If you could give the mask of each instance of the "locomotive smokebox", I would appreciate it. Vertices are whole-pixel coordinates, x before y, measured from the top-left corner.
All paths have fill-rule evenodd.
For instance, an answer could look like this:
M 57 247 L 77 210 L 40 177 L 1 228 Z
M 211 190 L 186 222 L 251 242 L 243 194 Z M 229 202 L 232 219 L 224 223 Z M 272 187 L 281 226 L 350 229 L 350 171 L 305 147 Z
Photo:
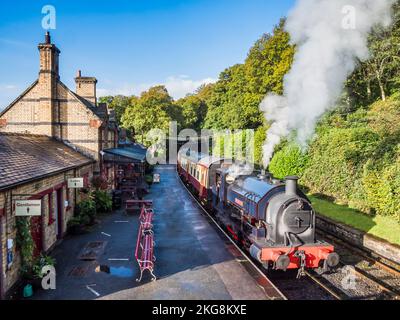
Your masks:
M 286 182 L 286 187 L 285 191 L 286 195 L 293 196 L 297 195 L 297 189 L 299 177 L 295 176 L 289 176 L 285 178 Z

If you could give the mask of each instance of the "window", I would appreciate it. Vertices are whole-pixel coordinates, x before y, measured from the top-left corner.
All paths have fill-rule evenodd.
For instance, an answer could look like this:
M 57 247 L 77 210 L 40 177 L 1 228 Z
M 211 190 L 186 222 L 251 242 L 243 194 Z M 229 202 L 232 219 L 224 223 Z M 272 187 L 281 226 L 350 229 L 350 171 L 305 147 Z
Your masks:
M 83 182 L 84 188 L 88 188 L 89 186 L 89 173 L 87 173 L 83 175 Z

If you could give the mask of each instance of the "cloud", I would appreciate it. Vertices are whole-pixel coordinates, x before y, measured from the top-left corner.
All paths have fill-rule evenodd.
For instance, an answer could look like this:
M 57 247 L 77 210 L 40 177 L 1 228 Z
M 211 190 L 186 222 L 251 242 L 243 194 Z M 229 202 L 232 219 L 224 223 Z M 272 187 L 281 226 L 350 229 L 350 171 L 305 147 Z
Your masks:
M 15 85 L 9 84 L 0 84 L 0 91 L 3 92 L 15 91 L 15 90 L 19 88 Z
M 167 78 L 165 85 L 171 96 L 177 99 L 185 97 L 188 93 L 192 93 L 202 85 L 216 82 L 218 80 L 211 78 L 206 78 L 201 80 L 195 81 L 186 76 L 181 76 L 179 77 L 171 77 Z
M 181 75 L 179 76 L 171 76 L 166 79 L 160 83 L 153 83 L 129 84 L 125 84 L 118 88 L 99 88 L 97 91 L 98 96 L 117 95 L 139 95 L 143 92 L 147 90 L 151 87 L 158 85 L 165 85 L 170 95 L 176 100 L 185 97 L 187 94 L 194 93 L 201 85 L 206 84 L 214 83 L 218 80 L 213 78 L 208 78 L 197 80 L 192 80 L 189 76 L 185 75 Z

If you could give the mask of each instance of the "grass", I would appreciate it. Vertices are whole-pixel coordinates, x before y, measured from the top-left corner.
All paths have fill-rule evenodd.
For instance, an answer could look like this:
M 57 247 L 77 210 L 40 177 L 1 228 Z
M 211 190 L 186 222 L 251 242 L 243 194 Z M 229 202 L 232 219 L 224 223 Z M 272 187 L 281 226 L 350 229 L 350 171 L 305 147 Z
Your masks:
M 322 215 L 360 230 L 393 243 L 400 245 L 400 225 L 398 221 L 393 218 L 384 216 L 369 216 L 357 210 L 341 205 L 336 204 L 330 201 L 322 199 L 312 195 L 308 195 L 316 211 Z

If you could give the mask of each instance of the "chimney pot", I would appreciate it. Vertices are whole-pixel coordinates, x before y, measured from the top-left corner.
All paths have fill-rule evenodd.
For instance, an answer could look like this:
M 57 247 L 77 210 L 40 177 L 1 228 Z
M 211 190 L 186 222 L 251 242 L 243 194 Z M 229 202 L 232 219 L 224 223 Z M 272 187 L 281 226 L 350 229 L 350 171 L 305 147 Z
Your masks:
M 286 195 L 290 195 L 293 196 L 297 195 L 297 190 L 299 177 L 295 176 L 289 176 L 287 177 L 286 178 Z
M 81 77 L 81 70 L 78 70 L 77 72 L 77 76 L 78 78 Z
M 47 31 L 45 35 L 45 43 L 47 44 L 51 44 L 51 37 L 49 31 Z

